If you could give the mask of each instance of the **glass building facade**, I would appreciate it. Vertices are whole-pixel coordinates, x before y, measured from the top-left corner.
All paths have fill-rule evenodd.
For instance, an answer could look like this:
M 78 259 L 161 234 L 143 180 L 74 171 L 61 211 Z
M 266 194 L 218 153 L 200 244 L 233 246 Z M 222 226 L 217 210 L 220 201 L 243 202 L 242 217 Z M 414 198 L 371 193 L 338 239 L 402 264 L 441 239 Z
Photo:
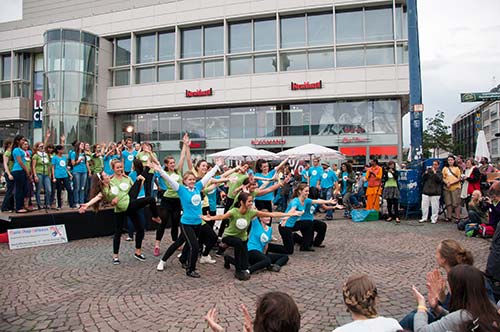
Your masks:
M 43 105 L 44 113 L 43 119 L 46 129 L 51 131 L 55 138 L 65 134 L 67 144 L 76 141 L 94 142 L 96 137 L 97 95 L 97 60 L 99 44 L 98 37 L 86 31 L 62 29 L 54 29 L 44 33 L 44 62 L 45 66 L 44 99 Z

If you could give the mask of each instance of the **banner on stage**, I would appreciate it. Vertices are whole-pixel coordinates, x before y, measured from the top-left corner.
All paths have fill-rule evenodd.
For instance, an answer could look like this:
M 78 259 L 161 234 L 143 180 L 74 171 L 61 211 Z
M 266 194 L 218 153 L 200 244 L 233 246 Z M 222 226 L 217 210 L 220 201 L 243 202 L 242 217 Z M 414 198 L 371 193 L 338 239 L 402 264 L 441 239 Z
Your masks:
M 64 243 L 68 242 L 65 225 L 53 225 L 49 226 L 33 227 L 28 228 L 12 229 L 8 230 L 9 246 L 10 249 L 20 249 L 41 246 Z

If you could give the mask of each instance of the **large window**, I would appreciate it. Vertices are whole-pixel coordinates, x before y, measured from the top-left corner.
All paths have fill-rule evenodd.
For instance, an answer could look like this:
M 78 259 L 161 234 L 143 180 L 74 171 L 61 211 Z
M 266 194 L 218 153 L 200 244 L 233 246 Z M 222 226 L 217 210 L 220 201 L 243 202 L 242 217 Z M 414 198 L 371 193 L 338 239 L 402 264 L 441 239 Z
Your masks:
M 283 107 L 282 122 L 282 136 L 300 136 L 309 135 L 310 115 L 310 104 L 302 104 L 300 105 L 286 105 Z
M 259 51 L 272 50 L 276 49 L 276 21 L 273 17 L 272 19 L 264 19 L 254 20 L 254 51 Z
M 247 52 L 252 51 L 252 26 L 251 21 L 232 23 L 229 26 L 229 52 L 234 53 Z
M 340 44 L 349 43 L 359 43 L 367 41 L 386 41 L 394 39 L 393 24 L 393 16 L 392 7 L 376 7 L 372 8 L 368 7 L 356 9 L 342 10 L 336 10 L 336 42 Z
M 201 111 L 185 111 L 181 112 L 182 120 L 182 131 L 188 133 L 191 138 L 195 139 L 200 138 L 206 138 L 205 131 L 205 111 Z
M 308 14 L 307 19 L 307 28 L 308 36 L 307 40 L 309 46 L 325 45 L 329 45 L 333 44 L 333 17 L 332 13 L 323 13 L 319 14 Z
M 206 112 L 206 139 L 225 139 L 229 138 L 230 119 L 229 115 L 231 111 L 228 109 L 207 109 Z
M 118 39 L 116 40 L 115 55 L 115 61 L 114 65 L 116 66 L 129 65 L 130 63 L 130 59 L 131 41 L 129 37 L 128 38 Z
M 224 62 L 222 57 L 213 57 L 218 55 L 222 56 L 224 53 L 224 28 L 222 24 L 217 24 L 183 29 L 181 32 L 181 58 L 188 58 L 201 57 L 197 60 L 192 59 L 187 62 L 180 62 L 180 79 L 195 79 L 205 77 L 216 77 L 224 75 Z
M 180 113 L 176 112 L 167 112 L 165 113 L 160 113 L 159 118 L 160 127 L 159 138 L 161 140 L 177 140 L 181 139 L 181 118 Z
M 257 137 L 256 134 L 257 121 L 256 118 L 255 108 L 249 107 L 243 107 L 239 108 L 231 108 L 230 121 L 230 134 L 232 138 L 253 138 Z
M 298 16 L 282 17 L 280 21 L 281 31 L 281 48 L 288 48 L 301 47 L 306 45 L 306 38 L 305 15 Z
M 162 32 L 158 34 L 158 61 L 166 61 L 175 59 L 175 32 Z
M 394 38 L 393 29 L 393 24 L 392 7 L 385 8 L 367 8 L 365 11 L 365 41 L 371 41 L 390 40 Z
M 137 36 L 136 41 L 137 41 L 136 46 L 137 44 L 136 53 L 137 51 L 136 60 L 137 63 L 147 63 L 156 61 L 156 34 L 150 34 L 148 35 Z
M 363 13 L 362 9 L 357 9 L 353 10 L 342 10 L 336 11 L 336 17 L 335 15 L 336 25 L 336 43 L 356 43 L 363 42 L 364 37 L 363 20 Z

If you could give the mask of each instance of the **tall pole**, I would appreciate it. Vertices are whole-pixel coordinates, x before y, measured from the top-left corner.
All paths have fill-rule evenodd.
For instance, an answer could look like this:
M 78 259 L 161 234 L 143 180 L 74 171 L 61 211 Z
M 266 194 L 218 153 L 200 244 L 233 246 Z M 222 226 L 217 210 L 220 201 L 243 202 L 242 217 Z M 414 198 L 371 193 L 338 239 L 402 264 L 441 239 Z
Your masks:
M 421 73 L 420 63 L 419 42 L 417 4 L 417 0 L 407 0 L 408 18 L 408 42 L 409 64 L 410 105 L 410 124 L 411 146 L 411 154 L 414 160 L 421 159 L 423 150 L 422 148 L 423 142 L 423 112 L 419 111 L 415 113 L 414 105 L 422 104 L 422 96 Z

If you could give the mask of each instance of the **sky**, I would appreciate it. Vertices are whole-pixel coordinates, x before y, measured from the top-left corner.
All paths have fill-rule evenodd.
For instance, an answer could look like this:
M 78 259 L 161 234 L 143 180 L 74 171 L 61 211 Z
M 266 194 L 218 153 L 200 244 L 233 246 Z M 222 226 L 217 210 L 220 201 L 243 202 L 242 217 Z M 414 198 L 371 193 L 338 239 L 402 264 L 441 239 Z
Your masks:
M 440 110 L 444 112 L 446 121 L 450 125 L 457 116 L 473 108 L 478 103 L 460 103 L 460 92 L 481 92 L 488 91 L 494 86 L 500 84 L 500 0 L 418 0 L 418 9 L 421 64 L 424 111 L 424 118 L 432 117 Z M 0 22 L 22 19 L 22 0 L 0 0 L 1 7 L 0 16 Z M 405 146 L 409 146 L 409 115 L 403 117 L 403 141 Z

